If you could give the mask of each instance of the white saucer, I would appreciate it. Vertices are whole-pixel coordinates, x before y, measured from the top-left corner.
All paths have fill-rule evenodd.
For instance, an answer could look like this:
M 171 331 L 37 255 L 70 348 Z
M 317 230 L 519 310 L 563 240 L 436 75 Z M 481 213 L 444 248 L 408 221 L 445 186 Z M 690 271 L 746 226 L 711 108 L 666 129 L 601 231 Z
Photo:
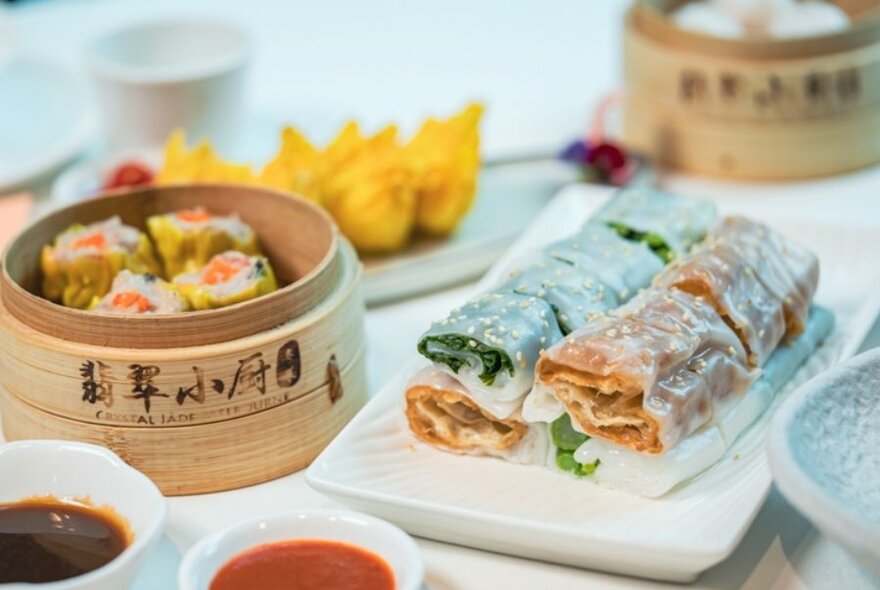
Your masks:
M 167 535 L 163 535 L 156 546 L 149 555 L 143 568 L 139 573 L 130 589 L 131 590 L 167 590 L 176 588 L 177 573 L 182 559 L 181 553 Z
M 859 355 L 807 383 L 790 396 L 774 415 L 768 439 L 768 451 L 771 469 L 777 485 L 788 501 L 808 518 L 822 531 L 845 548 L 863 565 L 880 577 L 880 347 Z
M 80 152 L 93 134 L 94 126 L 90 107 L 78 83 L 65 71 L 49 63 L 32 58 L 20 58 L 0 69 L 0 193 L 29 182 L 54 170 Z

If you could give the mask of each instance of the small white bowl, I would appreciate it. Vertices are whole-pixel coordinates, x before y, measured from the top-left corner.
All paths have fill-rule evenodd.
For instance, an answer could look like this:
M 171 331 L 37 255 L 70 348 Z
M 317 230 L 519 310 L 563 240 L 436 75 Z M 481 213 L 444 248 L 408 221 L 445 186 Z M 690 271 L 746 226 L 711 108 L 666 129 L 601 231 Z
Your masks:
M 880 347 L 857 356 L 808 382 L 785 400 L 773 417 L 768 440 L 770 466 L 778 487 L 792 505 L 806 516 L 822 531 L 848 550 L 862 564 L 880 576 Z
M 138 571 L 161 536 L 167 512 L 166 500 L 156 486 L 143 474 L 127 465 L 116 455 L 105 448 L 89 444 L 65 441 L 32 440 L 7 443 L 0 446 L 0 503 L 13 503 L 24 498 L 48 494 L 63 499 L 86 498 L 97 506 L 108 505 L 128 521 L 134 536 L 133 543 L 108 564 L 91 572 L 61 581 L 35 585 L 22 583 L 0 584 L 2 590 L 116 590 L 130 587 Z
M 221 150 L 229 148 L 239 140 L 244 108 L 244 75 L 250 52 L 250 42 L 245 32 L 235 25 L 206 18 L 164 20 L 140 24 L 105 35 L 93 43 L 88 50 L 89 63 L 96 82 L 108 147 L 112 149 L 136 149 L 161 145 L 175 128 L 184 128 L 190 141 L 209 137 Z
M 207 590 L 217 571 L 231 558 L 254 546 L 283 540 L 314 539 L 345 542 L 358 546 L 383 558 L 393 570 L 398 590 L 418 590 L 424 577 L 424 568 L 418 548 L 413 540 L 396 526 L 371 516 L 351 511 L 339 510 L 306 510 L 273 514 L 244 521 L 201 539 L 185 555 L 178 574 L 178 590 Z

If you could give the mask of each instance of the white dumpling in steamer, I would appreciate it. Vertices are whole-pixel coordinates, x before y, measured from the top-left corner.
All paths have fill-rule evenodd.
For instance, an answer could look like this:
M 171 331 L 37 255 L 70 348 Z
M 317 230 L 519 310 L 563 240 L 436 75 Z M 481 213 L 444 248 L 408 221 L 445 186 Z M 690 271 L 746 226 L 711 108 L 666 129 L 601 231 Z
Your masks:
M 673 13 L 673 20 L 678 27 L 696 32 L 723 38 L 739 38 L 744 36 L 745 31 L 739 22 L 712 4 L 701 2 L 693 2 L 684 5 Z

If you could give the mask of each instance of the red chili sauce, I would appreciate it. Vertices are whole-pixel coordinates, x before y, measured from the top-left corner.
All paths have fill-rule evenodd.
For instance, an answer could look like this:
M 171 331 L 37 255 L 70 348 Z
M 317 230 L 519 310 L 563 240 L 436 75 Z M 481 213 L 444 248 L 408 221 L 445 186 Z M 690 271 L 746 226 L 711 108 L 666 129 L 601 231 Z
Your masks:
M 341 542 L 317 540 L 290 540 L 259 545 L 236 555 L 224 564 L 213 578 L 209 590 L 395 590 L 394 575 L 389 565 L 380 557 L 359 547 Z

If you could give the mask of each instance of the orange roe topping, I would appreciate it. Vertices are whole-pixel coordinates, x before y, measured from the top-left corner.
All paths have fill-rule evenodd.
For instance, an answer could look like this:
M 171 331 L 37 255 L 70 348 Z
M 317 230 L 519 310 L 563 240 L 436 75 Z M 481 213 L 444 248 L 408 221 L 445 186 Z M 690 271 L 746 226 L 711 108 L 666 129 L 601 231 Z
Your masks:
M 210 220 L 211 216 L 208 212 L 202 209 L 189 210 L 181 211 L 176 214 L 179 219 L 188 222 L 201 222 Z
M 104 248 L 106 245 L 106 240 L 103 234 L 99 233 L 88 235 L 76 240 L 71 243 L 71 248 L 75 249 L 87 247 L 91 247 Z
M 132 291 L 123 291 L 115 294 L 112 299 L 111 304 L 114 308 L 126 309 L 130 308 L 134 308 L 140 313 L 150 310 L 152 306 L 149 300 L 139 293 Z
M 248 266 L 249 262 L 248 258 L 244 256 L 229 257 L 215 256 L 205 268 L 201 277 L 201 283 L 209 285 L 214 285 L 228 281 L 240 271 Z

